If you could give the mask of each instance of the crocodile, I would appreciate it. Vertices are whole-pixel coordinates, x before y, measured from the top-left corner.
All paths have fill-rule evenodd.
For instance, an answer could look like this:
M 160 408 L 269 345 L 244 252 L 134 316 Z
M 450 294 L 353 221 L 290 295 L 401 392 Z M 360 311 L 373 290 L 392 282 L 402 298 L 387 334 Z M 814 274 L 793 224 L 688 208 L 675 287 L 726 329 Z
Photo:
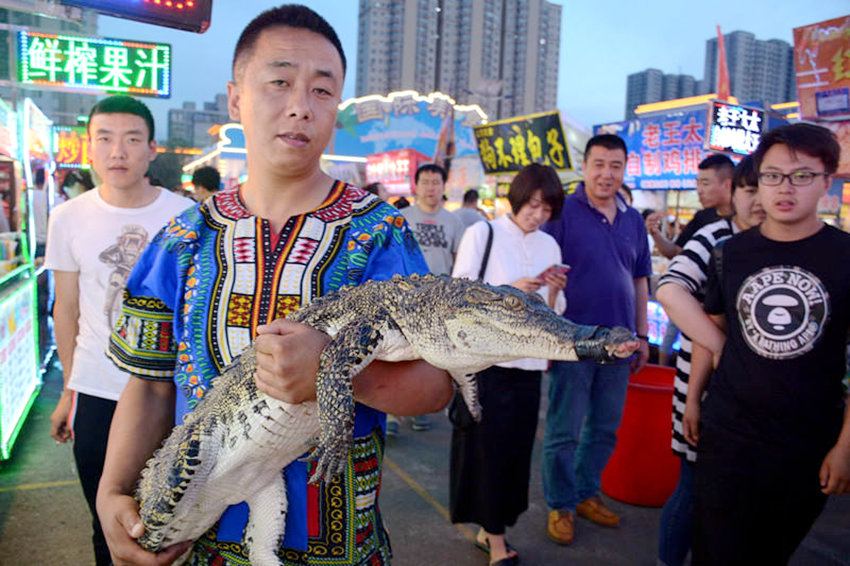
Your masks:
M 255 385 L 256 351 L 253 344 L 224 370 L 191 414 L 169 436 L 143 469 L 136 494 L 145 531 L 138 541 L 142 547 L 155 552 L 180 541 L 196 539 L 214 525 L 227 506 L 245 501 L 251 509 L 243 540 L 253 565 L 279 565 L 276 553 L 284 532 L 287 506 L 283 468 L 312 449 L 307 459 L 317 461 L 311 481 L 337 479 L 347 464 L 354 431 L 354 402 L 351 380 L 374 360 L 395 361 L 422 359 L 450 373 L 474 419 L 481 419 L 474 374 L 494 364 L 526 357 L 560 360 L 591 359 L 604 362 L 627 358 L 640 344 L 628 329 L 576 325 L 551 310 L 540 297 L 509 286 L 491 286 L 478 281 L 430 275 L 396 276 L 387 281 L 371 281 L 355 287 L 346 287 L 316 299 L 287 317 L 326 333 L 331 338 L 321 353 L 316 380 L 316 402 L 286 404 L 259 391 Z

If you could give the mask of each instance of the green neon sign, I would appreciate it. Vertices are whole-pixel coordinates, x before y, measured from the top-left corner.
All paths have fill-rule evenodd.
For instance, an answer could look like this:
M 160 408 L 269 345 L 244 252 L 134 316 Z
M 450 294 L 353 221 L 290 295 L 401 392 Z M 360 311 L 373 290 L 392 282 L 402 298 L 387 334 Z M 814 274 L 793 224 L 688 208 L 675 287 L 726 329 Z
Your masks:
M 84 91 L 97 91 L 164 98 L 170 98 L 171 78 L 171 45 L 113 39 L 63 35 L 35 32 L 25 30 L 18 32 L 17 53 L 18 58 L 19 80 L 22 84 L 49 85 Z

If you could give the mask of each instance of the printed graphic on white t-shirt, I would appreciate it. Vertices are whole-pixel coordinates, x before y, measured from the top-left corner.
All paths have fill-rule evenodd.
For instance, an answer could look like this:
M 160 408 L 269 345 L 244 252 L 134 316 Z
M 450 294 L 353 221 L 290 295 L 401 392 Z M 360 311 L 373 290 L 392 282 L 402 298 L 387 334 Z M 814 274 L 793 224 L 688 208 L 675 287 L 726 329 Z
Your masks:
M 799 357 L 812 349 L 822 335 L 830 313 L 829 296 L 823 283 L 816 275 L 796 266 L 772 266 L 763 269 L 747 278 L 741 286 L 736 302 L 739 320 L 744 338 L 749 348 L 760 356 L 771 359 L 789 359 Z
M 103 312 L 107 317 L 109 328 L 113 328 L 122 309 L 123 291 L 129 276 L 136 262 L 148 244 L 148 233 L 143 226 L 136 224 L 128 224 L 121 227 L 121 233 L 116 239 L 117 241 L 99 254 L 98 258 L 101 262 L 114 267 L 109 275 L 109 279 Z

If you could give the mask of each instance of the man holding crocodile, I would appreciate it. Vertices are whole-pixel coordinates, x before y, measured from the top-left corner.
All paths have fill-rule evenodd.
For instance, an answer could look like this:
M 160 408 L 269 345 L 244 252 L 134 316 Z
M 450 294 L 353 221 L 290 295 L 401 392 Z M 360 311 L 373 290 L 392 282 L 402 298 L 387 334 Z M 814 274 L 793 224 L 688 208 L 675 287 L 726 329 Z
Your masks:
M 248 156 L 248 181 L 237 191 L 223 191 L 174 219 L 148 247 L 128 281 L 121 319 L 110 339 L 109 357 L 132 376 L 120 399 L 110 433 L 105 469 L 98 494 L 98 511 L 115 564 L 170 564 L 192 547 L 189 564 L 241 565 L 251 563 L 243 539 L 249 514 L 245 503 L 229 507 L 218 522 L 195 541 L 176 544 L 157 554 L 143 550 L 137 541 L 145 532 L 133 494 L 140 471 L 161 442 L 197 405 L 214 384 L 213 379 L 253 342 L 256 347 L 255 388 L 274 399 L 297 405 L 316 398 L 317 370 L 330 335 L 284 317 L 318 297 L 344 287 L 429 271 L 411 232 L 398 211 L 370 194 L 325 176 L 318 163 L 333 131 L 345 70 L 345 57 L 335 32 L 318 14 L 302 6 L 287 5 L 262 13 L 242 32 L 234 54 L 233 81 L 227 85 L 231 118 L 243 122 Z M 453 393 L 448 374 L 420 359 L 405 362 L 369 364 L 353 381 L 355 405 L 351 448 L 340 478 L 308 485 L 309 465 L 297 460 L 283 470 L 288 507 L 269 505 L 267 511 L 286 514 L 286 530 L 277 554 L 279 564 L 389 564 L 390 550 L 377 502 L 386 412 L 411 416 L 440 410 Z M 191 462 L 176 472 L 179 485 L 191 484 Z M 627 332 L 619 348 L 627 356 L 637 345 Z M 347 364 L 366 363 L 348 353 Z M 176 490 L 171 505 L 185 494 Z M 248 441 L 231 434 L 234 443 Z
M 257 388 L 271 396 L 294 404 L 314 398 L 317 361 L 328 336 L 309 327 L 286 321 L 282 317 L 325 292 L 371 279 L 388 279 L 394 274 L 427 273 L 427 268 L 410 230 L 394 208 L 366 193 L 325 176 L 318 161 L 333 132 L 345 71 L 345 58 L 334 30 L 319 16 L 303 6 L 285 6 L 262 13 L 244 30 L 235 50 L 233 80 L 228 86 L 230 116 L 244 125 L 248 155 L 248 180 L 239 191 L 224 191 L 175 219 L 152 243 L 129 280 L 122 321 L 110 342 L 110 357 L 133 376 L 121 397 L 111 431 L 105 471 L 98 496 L 98 509 L 115 564 L 169 564 L 189 547 L 184 543 L 158 555 L 144 551 L 134 541 L 143 531 L 132 494 L 141 467 L 168 433 L 209 389 L 211 380 L 259 334 Z M 289 506 L 286 537 L 278 554 L 283 564 L 311 564 L 316 556 L 335 557 L 341 563 L 388 564 L 390 552 L 377 503 L 385 412 L 411 415 L 437 411 L 448 402 L 453 389 L 447 374 L 420 360 L 398 364 L 374 363 L 353 382 L 357 405 L 353 448 L 358 470 L 350 458 L 342 480 L 308 487 L 306 465 L 299 461 L 285 468 Z M 240 544 L 248 510 L 235 505 L 194 545 L 192 563 L 245 564 L 248 558 Z M 340 511 L 343 521 L 329 520 Z

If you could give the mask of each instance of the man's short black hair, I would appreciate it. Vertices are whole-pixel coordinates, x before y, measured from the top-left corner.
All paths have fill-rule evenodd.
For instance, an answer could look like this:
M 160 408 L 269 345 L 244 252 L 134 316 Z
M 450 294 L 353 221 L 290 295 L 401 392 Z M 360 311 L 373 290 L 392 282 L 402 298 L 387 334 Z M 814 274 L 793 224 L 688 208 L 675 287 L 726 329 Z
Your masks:
M 733 193 L 738 188 L 747 186 L 758 187 L 758 173 L 755 166 L 755 162 L 752 155 L 746 155 L 734 169 L 732 180 L 732 189 Z
M 533 163 L 522 168 L 513 179 L 507 196 L 513 213 L 517 214 L 520 210 L 531 198 L 535 191 L 540 190 L 542 194 L 542 198 L 552 209 L 551 221 L 559 217 L 564 201 L 564 192 L 559 178 L 556 171 L 552 167 L 536 163 Z
M 786 145 L 793 155 L 798 151 L 807 155 L 821 160 L 825 169 L 824 173 L 833 174 L 837 170 L 840 157 L 841 148 L 833 132 L 826 128 L 808 123 L 797 123 L 778 127 L 764 134 L 753 156 L 757 173 L 760 169 L 762 161 L 766 153 L 773 145 L 782 144 Z
M 619 136 L 612 134 L 599 134 L 589 139 L 585 147 L 584 161 L 586 161 L 593 146 L 600 146 L 610 150 L 615 150 L 620 149 L 627 155 L 628 153 L 625 141 Z
M 211 192 L 217 192 L 220 188 L 221 178 L 218 170 L 210 166 L 206 166 L 200 168 L 194 172 L 192 179 L 192 184 L 196 186 L 201 186 Z
M 275 27 L 287 27 L 307 30 L 323 36 L 336 48 L 341 60 L 344 76 L 346 71 L 346 58 L 340 41 L 335 31 L 325 19 L 313 10 L 305 6 L 296 4 L 287 4 L 265 11 L 253 19 L 243 31 L 238 40 L 235 49 L 233 59 L 233 78 L 237 80 L 239 61 L 251 53 L 260 35 L 264 30 Z
M 712 154 L 701 161 L 698 166 L 698 170 L 714 170 L 715 174 L 723 181 L 732 178 L 735 166 L 733 161 L 728 156 L 721 154 Z
M 132 97 L 125 95 L 114 95 L 98 101 L 91 109 L 88 120 L 87 131 L 90 126 L 93 117 L 99 114 L 129 114 L 141 117 L 146 123 L 149 129 L 148 142 L 154 141 L 155 130 L 153 117 L 148 107 L 140 101 Z
M 431 163 L 427 163 L 419 166 L 415 174 L 415 183 L 418 183 L 419 179 L 421 173 L 425 172 L 429 172 L 438 173 L 441 177 L 444 184 L 447 180 L 447 174 L 446 170 L 442 167 L 438 165 Z
M 468 204 L 472 204 L 476 203 L 479 199 L 479 194 L 477 189 L 468 189 L 463 196 L 463 203 Z

